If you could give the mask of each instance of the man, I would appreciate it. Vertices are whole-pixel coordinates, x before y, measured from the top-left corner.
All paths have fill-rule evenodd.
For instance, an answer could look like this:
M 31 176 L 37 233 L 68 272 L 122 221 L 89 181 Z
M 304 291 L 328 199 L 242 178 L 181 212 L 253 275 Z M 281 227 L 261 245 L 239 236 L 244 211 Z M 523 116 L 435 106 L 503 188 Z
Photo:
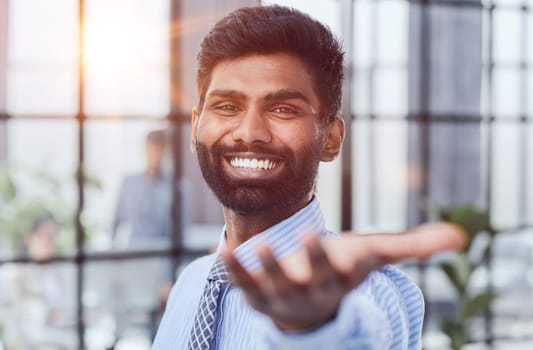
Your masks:
M 171 294 L 153 349 L 419 349 L 423 306 L 422 295 L 411 281 L 395 268 L 384 265 L 408 257 L 426 257 L 440 249 L 458 249 L 462 243 L 461 233 L 447 224 L 432 224 L 401 235 L 341 236 L 327 231 L 314 191 L 319 161 L 333 161 L 339 153 L 344 135 L 344 123 L 338 115 L 341 94 L 343 53 L 339 44 L 322 24 L 295 10 L 276 6 L 239 9 L 218 22 L 202 42 L 198 58 L 198 82 L 199 102 L 192 112 L 192 150 L 197 153 L 203 176 L 224 207 L 225 228 L 216 253 L 196 260 L 183 271 Z
M 145 148 L 145 166 L 142 172 L 126 176 L 123 180 L 113 221 L 112 234 L 113 247 L 117 248 L 138 249 L 159 248 L 168 246 L 171 240 L 171 225 L 172 183 L 170 174 L 164 172 L 163 165 L 168 147 L 166 132 L 162 130 L 153 130 L 146 135 Z M 116 298 L 115 306 L 120 313 L 127 304 L 135 304 L 142 300 L 142 296 L 150 295 L 152 303 L 142 306 L 152 308 L 152 313 L 154 317 L 152 328 L 154 333 L 161 312 L 167 300 L 172 284 L 172 269 L 170 264 L 155 260 L 147 260 L 133 263 L 129 262 L 125 265 L 121 264 L 115 264 L 117 274 L 113 281 L 116 285 L 114 298 Z M 131 274 L 124 273 L 123 269 L 130 271 L 133 267 L 137 272 L 147 275 L 140 286 L 137 278 L 131 278 Z M 146 288 L 147 278 L 151 278 L 152 283 L 147 283 L 157 289 Z M 118 333 L 122 332 L 125 325 L 119 322 Z
M 132 247 L 145 247 L 147 243 L 162 246 L 170 241 L 172 187 L 170 176 L 163 172 L 162 166 L 167 146 L 166 136 L 164 130 L 155 130 L 148 133 L 146 137 L 145 148 L 146 165 L 142 173 L 126 176 L 123 180 L 113 222 L 112 232 L 114 245 L 118 245 L 116 240 L 120 238 L 119 232 L 127 230 L 127 246 Z

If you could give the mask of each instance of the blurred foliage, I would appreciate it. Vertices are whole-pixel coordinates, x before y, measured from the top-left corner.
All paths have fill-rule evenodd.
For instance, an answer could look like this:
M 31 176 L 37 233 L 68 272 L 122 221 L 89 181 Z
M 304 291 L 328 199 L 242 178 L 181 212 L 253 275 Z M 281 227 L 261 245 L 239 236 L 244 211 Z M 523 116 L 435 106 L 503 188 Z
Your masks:
M 57 222 L 59 230 L 57 238 L 57 247 L 58 253 L 64 253 L 73 249 L 75 242 L 75 219 L 77 198 L 69 198 L 69 192 L 66 187 L 71 186 L 70 196 L 75 193 L 76 179 L 80 171 L 66 179 L 60 179 L 52 175 L 45 165 L 38 170 L 12 165 L 0 167 L 0 255 L 14 252 L 18 253 L 22 251 L 24 237 L 31 229 L 32 224 L 37 220 L 47 217 L 51 217 Z M 93 176 L 88 175 L 84 170 L 87 187 L 101 188 L 100 182 Z M 94 226 L 84 222 L 85 238 L 89 239 Z
M 437 211 L 438 219 L 456 224 L 463 228 L 467 234 L 468 241 L 463 251 L 457 253 L 451 261 L 441 263 L 440 267 L 447 277 L 456 293 L 459 313 L 453 318 L 443 319 L 441 323 L 441 330 L 450 337 L 452 350 L 461 350 L 464 346 L 472 341 L 469 335 L 470 321 L 485 312 L 495 298 L 495 294 L 489 291 L 485 291 L 478 293 L 470 293 L 469 284 L 472 275 L 475 270 L 486 265 L 491 253 L 491 245 L 495 236 L 498 232 L 491 226 L 489 213 L 471 206 L 465 205 L 452 207 L 445 210 Z M 472 252 L 472 247 L 475 240 L 484 235 L 488 235 L 490 239 L 482 254 L 476 258 Z

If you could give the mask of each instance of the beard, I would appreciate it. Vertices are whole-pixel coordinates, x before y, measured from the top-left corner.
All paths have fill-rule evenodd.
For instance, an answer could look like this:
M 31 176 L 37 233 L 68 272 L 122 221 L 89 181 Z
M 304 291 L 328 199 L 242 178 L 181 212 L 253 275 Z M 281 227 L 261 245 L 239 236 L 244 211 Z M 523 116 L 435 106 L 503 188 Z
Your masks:
M 245 216 L 252 216 L 273 210 L 287 208 L 299 202 L 307 196 L 314 190 L 320 157 L 320 152 L 317 145 L 308 146 L 302 150 L 297 158 L 292 150 L 288 148 L 278 149 L 269 148 L 261 145 L 247 146 L 243 144 L 238 144 L 232 147 L 216 143 L 209 149 L 204 143 L 198 142 L 196 148 L 200 169 L 205 180 L 223 206 Z M 227 162 L 224 158 L 228 153 L 251 152 L 266 155 L 281 160 L 283 168 L 279 173 L 266 179 L 241 179 L 231 176 L 225 169 L 223 162 Z

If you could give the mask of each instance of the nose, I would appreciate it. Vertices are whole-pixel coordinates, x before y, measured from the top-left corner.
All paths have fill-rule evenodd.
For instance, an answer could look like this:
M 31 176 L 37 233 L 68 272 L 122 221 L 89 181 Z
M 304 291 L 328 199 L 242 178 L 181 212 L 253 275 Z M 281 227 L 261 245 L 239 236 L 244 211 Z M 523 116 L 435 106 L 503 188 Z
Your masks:
M 272 140 L 272 135 L 267 121 L 259 111 L 250 110 L 240 118 L 237 126 L 233 131 L 232 136 L 234 141 L 246 144 L 251 144 L 259 142 L 264 143 L 270 143 Z

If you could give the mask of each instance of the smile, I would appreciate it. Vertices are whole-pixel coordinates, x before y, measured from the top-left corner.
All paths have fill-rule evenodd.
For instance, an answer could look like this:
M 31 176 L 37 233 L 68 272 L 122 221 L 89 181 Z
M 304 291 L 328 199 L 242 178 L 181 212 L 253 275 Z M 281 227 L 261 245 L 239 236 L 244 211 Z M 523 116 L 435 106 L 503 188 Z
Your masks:
M 272 160 L 267 159 L 247 158 L 243 158 L 235 157 L 230 159 L 231 166 L 238 168 L 242 168 L 256 170 L 270 170 L 276 168 L 279 163 Z

